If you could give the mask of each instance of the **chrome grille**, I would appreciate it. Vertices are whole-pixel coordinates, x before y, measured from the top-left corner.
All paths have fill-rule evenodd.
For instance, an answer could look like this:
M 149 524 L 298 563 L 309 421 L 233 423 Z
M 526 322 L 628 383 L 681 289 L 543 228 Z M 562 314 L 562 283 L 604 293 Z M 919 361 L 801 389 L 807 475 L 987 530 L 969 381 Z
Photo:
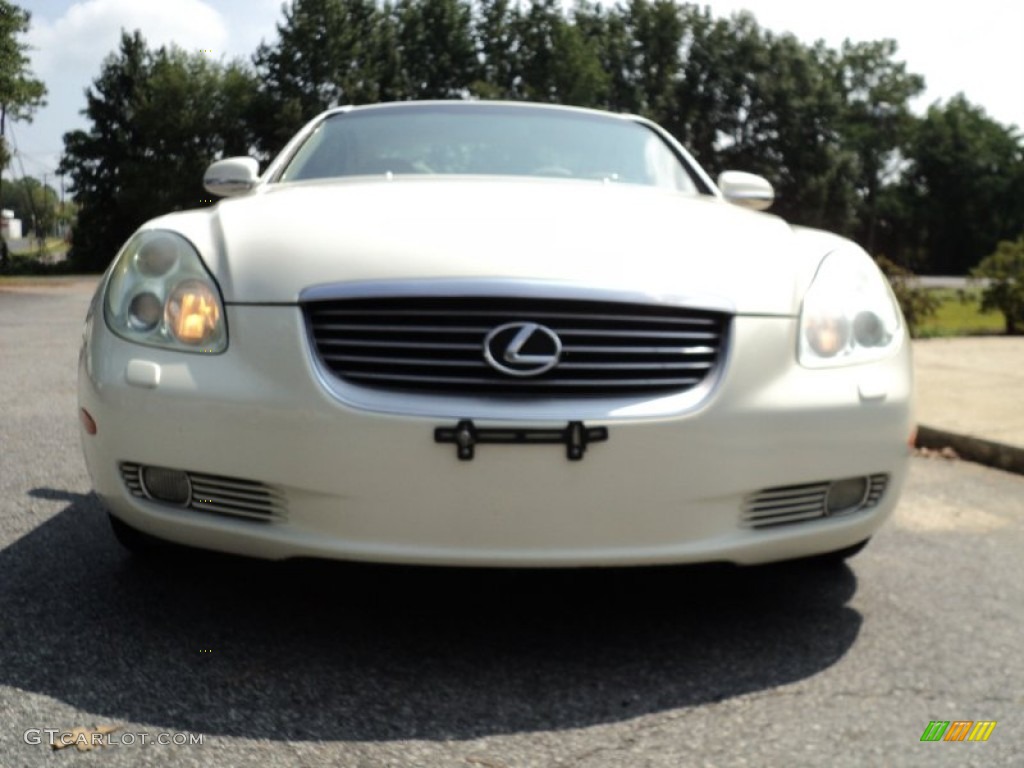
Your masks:
M 363 386 L 445 393 L 493 393 L 612 396 L 657 392 L 684 392 L 703 382 L 720 362 L 729 320 L 728 313 L 646 304 L 545 298 L 396 296 L 312 301 L 304 304 L 308 326 L 319 361 L 335 376 Z M 520 322 L 538 323 L 555 332 L 563 344 L 560 362 L 551 370 L 534 377 L 514 377 L 493 369 L 484 358 L 484 337 L 502 325 Z
M 286 505 L 283 494 L 264 484 L 254 481 L 191 472 L 187 472 L 191 486 L 190 500 L 185 508 L 207 513 L 264 521 L 271 521 L 285 517 Z M 150 498 L 144 488 L 141 476 L 143 465 L 129 462 L 120 462 L 119 469 L 123 480 L 131 495 L 158 503 L 162 502 Z
M 878 504 L 885 491 L 888 481 L 888 474 L 875 474 L 868 477 L 868 489 L 864 500 L 859 506 L 836 515 L 829 515 L 826 509 L 826 500 L 831 482 L 825 482 L 769 488 L 748 497 L 742 511 L 742 522 L 746 527 L 764 528 L 822 518 L 828 516 L 842 516 L 874 507 Z

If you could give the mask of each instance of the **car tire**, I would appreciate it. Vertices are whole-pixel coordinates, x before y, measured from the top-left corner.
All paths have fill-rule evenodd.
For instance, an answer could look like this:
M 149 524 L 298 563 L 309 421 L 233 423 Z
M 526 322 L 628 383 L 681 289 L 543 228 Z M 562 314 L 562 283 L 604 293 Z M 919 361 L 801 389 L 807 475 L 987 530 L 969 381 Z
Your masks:
M 115 537 L 120 544 L 132 554 L 138 556 L 151 556 L 165 554 L 169 549 L 168 543 L 158 538 L 130 526 L 108 512 L 109 521 Z
M 804 562 L 829 567 L 837 567 L 842 565 L 850 558 L 856 555 L 864 549 L 870 541 L 870 537 L 860 542 L 842 549 L 806 558 Z

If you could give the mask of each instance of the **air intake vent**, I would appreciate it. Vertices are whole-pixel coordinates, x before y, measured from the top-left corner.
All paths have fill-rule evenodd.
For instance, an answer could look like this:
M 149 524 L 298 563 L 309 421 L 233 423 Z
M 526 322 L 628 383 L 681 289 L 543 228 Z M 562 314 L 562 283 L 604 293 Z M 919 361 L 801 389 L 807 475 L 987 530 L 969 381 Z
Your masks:
M 494 394 L 561 396 L 591 395 L 600 396 L 686 392 L 704 381 L 721 362 L 730 316 L 725 313 L 661 305 L 572 299 L 456 296 L 389 296 L 310 301 L 304 305 L 309 331 L 321 363 L 335 376 L 362 386 L 420 392 L 469 395 Z
M 196 511 L 260 521 L 270 521 L 282 519 L 286 512 L 286 503 L 283 494 L 260 482 L 191 472 L 186 472 L 191 490 L 185 504 L 167 504 L 172 507 L 192 509 Z M 163 503 L 147 490 L 144 479 L 144 466 L 136 463 L 120 462 L 119 469 L 123 480 L 130 493 L 136 497 L 146 499 L 155 503 Z
M 839 512 L 834 514 L 829 511 L 827 500 L 833 483 L 844 482 L 848 479 L 765 489 L 747 498 L 742 511 L 742 524 L 746 527 L 759 529 L 829 517 L 845 516 L 877 506 L 885 491 L 889 478 L 888 474 L 877 474 L 864 478 L 864 498 L 859 504 L 846 506 Z

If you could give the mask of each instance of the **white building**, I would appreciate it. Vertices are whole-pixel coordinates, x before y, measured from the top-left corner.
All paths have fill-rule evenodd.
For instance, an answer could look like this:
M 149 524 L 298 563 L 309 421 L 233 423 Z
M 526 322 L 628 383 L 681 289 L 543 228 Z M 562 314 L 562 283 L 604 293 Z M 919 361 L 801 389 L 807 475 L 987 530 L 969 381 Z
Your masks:
M 21 220 L 14 217 L 14 211 L 7 209 L 3 209 L 0 213 L 0 229 L 5 240 L 20 239 L 23 237 Z

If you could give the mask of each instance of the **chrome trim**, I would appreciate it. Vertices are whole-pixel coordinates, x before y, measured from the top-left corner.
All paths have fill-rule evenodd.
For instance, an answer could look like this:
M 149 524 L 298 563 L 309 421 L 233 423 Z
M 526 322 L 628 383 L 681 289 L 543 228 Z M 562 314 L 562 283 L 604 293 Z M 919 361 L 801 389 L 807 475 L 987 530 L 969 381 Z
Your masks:
M 488 422 L 520 423 L 526 420 L 538 422 L 651 420 L 684 415 L 697 410 L 715 393 L 731 363 L 732 349 L 732 322 L 726 322 L 719 345 L 720 355 L 715 369 L 697 385 L 683 392 L 662 394 L 590 396 L 567 399 L 486 395 L 473 396 L 403 392 L 363 386 L 338 378 L 321 361 L 316 349 L 308 312 L 303 311 L 306 332 L 302 334 L 306 357 L 311 371 L 325 391 L 344 406 L 367 412 L 430 419 L 473 419 Z M 300 292 L 300 303 L 335 299 L 407 296 L 414 297 L 454 297 L 541 298 L 638 303 L 735 314 L 735 305 L 723 297 L 704 294 L 651 293 L 564 281 L 487 278 L 426 278 L 420 279 L 355 281 L 312 286 Z
M 891 476 L 882 472 L 861 477 L 866 481 L 865 494 L 858 504 L 830 514 L 827 508 L 827 495 L 833 484 L 849 478 L 769 488 L 747 495 L 741 510 L 741 525 L 746 528 L 759 529 L 770 529 L 778 526 L 815 520 L 827 520 L 844 517 L 877 507 L 887 488 Z
M 180 505 L 154 498 L 145 486 L 143 478 L 143 470 L 150 465 L 122 461 L 117 464 L 122 480 L 131 496 L 165 507 L 202 513 L 210 513 L 263 522 L 279 522 L 287 517 L 287 499 L 282 491 L 257 481 L 211 475 L 180 469 L 186 475 L 189 485 L 189 503 Z
M 651 292 L 630 290 L 597 284 L 582 284 L 572 281 L 487 278 L 422 278 L 398 280 L 367 280 L 315 285 L 302 290 L 299 295 L 299 303 L 337 299 L 395 297 L 436 297 L 541 298 L 635 303 L 737 314 L 735 304 L 728 298 L 713 294 L 694 294 Z
M 483 354 L 486 361 L 493 368 L 507 375 L 520 378 L 537 376 L 552 369 L 560 363 L 563 343 L 557 334 L 545 326 L 532 322 L 515 322 L 504 324 L 493 329 L 485 336 L 483 343 Z M 520 354 L 520 351 L 537 332 L 551 340 L 554 351 L 547 355 L 530 355 Z M 506 346 L 501 356 L 505 362 L 499 360 L 492 349 L 492 344 L 499 333 L 518 327 L 518 332 Z M 526 370 L 516 369 L 504 363 L 513 363 L 533 364 L 537 366 Z

